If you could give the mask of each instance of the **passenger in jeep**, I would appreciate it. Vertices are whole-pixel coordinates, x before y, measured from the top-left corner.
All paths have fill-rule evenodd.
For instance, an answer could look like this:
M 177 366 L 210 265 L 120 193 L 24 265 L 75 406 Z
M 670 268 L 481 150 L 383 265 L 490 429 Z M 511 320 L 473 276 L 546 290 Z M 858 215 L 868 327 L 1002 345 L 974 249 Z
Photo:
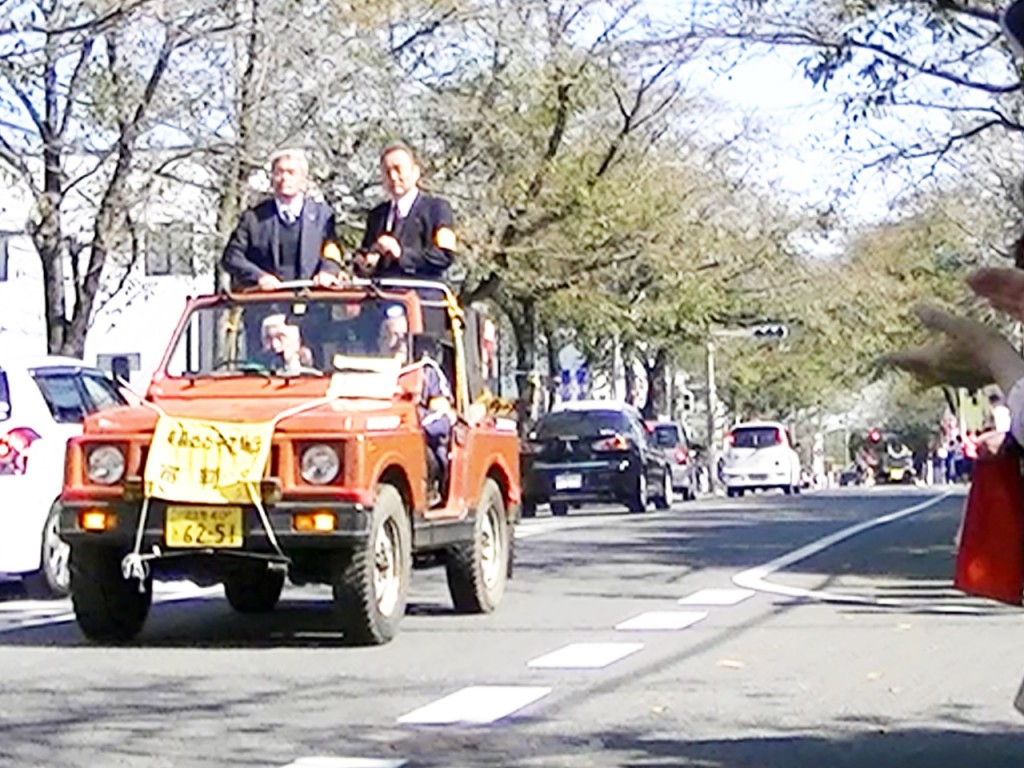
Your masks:
M 447 491 L 451 430 L 455 415 L 453 408 L 453 396 L 448 378 L 437 361 L 440 357 L 437 338 L 423 334 L 418 334 L 414 337 L 413 346 L 416 361 L 413 365 L 422 367 L 423 383 L 419 406 L 420 421 L 427 443 L 428 477 L 431 483 L 430 504 L 434 506 L 446 497 Z
M 408 346 L 408 338 L 409 330 L 408 321 L 404 308 L 396 303 L 388 308 L 380 328 L 379 341 L 379 353 L 397 358 L 402 365 L 406 365 L 409 361 Z

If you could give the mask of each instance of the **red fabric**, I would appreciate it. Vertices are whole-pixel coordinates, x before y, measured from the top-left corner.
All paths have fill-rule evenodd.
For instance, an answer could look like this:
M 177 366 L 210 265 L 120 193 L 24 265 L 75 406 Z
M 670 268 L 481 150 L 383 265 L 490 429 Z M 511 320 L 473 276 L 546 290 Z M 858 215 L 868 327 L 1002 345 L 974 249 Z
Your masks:
M 1004 452 L 992 457 L 986 457 L 974 462 L 971 486 L 968 494 L 956 563 L 954 586 L 965 593 L 1021 606 L 1024 589 L 1024 488 L 1019 457 L 1016 451 Z

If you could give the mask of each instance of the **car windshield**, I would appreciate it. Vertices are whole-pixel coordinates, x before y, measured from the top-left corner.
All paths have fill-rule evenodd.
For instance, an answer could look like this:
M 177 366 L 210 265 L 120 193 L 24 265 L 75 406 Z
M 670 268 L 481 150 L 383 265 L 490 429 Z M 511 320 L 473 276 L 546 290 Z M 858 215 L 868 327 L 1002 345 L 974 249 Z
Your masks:
M 625 413 L 614 411 L 563 411 L 546 415 L 537 427 L 537 439 L 541 440 L 562 437 L 586 437 L 627 433 L 630 429 L 629 421 Z
M 59 423 L 80 423 L 91 409 L 84 392 L 79 383 L 79 377 L 75 372 L 41 369 L 33 372 L 33 377 L 55 421 Z
M 732 446 L 740 448 L 761 448 L 775 445 L 779 443 L 779 430 L 775 427 L 768 426 L 764 427 L 751 427 L 735 429 L 732 433 L 733 437 Z
M 674 424 L 661 424 L 655 425 L 654 432 L 655 443 L 660 447 L 676 447 L 681 441 L 680 431 L 678 426 Z
M 404 307 L 393 300 L 340 297 L 336 299 L 293 299 L 239 300 L 196 309 L 189 315 L 182 331 L 175 341 L 165 372 L 171 376 L 288 375 L 320 375 L 332 373 L 349 358 L 377 358 L 382 361 L 398 360 L 403 364 L 407 362 L 409 346 L 409 328 Z

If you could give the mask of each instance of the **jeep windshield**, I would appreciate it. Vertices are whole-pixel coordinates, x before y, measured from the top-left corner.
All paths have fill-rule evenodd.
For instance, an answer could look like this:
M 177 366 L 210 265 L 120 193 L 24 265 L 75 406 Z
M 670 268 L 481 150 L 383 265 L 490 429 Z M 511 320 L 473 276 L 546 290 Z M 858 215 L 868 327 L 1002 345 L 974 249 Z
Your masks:
M 234 376 L 320 376 L 332 374 L 349 359 L 407 362 L 409 334 L 404 307 L 392 300 L 363 297 L 328 299 L 282 299 L 278 296 L 265 299 L 246 298 L 193 309 L 173 343 L 166 370 L 171 377 Z

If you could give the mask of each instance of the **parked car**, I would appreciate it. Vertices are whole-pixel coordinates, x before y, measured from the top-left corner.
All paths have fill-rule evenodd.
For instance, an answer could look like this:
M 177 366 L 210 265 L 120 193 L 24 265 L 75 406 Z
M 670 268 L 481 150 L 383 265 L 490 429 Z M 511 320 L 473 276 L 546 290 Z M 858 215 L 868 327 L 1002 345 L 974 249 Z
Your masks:
M 673 490 L 681 495 L 683 500 L 691 500 L 697 497 L 698 485 L 698 470 L 693 449 L 690 443 L 687 431 L 684 426 L 673 422 L 654 422 L 649 425 L 655 444 L 665 451 L 671 473 Z
M 542 418 L 524 446 L 521 463 L 523 476 L 523 515 L 534 515 L 538 504 L 548 501 L 553 515 L 565 515 L 570 505 L 592 502 L 616 502 L 625 504 L 633 512 L 644 512 L 652 501 L 658 509 L 669 509 L 673 500 L 672 476 L 665 453 L 656 447 L 638 410 L 631 405 L 609 401 L 571 401 L 558 406 Z
M 722 481 L 726 487 L 728 496 L 742 496 L 746 490 L 781 488 L 786 494 L 799 493 L 801 485 L 801 463 L 788 430 L 782 423 L 770 421 L 757 421 L 737 424 L 726 436 L 726 444 L 722 461 Z
M 52 597 L 66 594 L 69 586 L 68 547 L 58 536 L 58 514 L 55 502 L 60 495 L 64 477 L 64 462 L 67 439 L 81 432 L 83 420 L 87 414 L 125 404 L 125 400 L 114 383 L 101 371 L 73 358 L 50 356 L 37 358 L 0 361 L 0 496 L 5 500 L 0 507 L 0 573 L 19 576 L 32 597 Z

